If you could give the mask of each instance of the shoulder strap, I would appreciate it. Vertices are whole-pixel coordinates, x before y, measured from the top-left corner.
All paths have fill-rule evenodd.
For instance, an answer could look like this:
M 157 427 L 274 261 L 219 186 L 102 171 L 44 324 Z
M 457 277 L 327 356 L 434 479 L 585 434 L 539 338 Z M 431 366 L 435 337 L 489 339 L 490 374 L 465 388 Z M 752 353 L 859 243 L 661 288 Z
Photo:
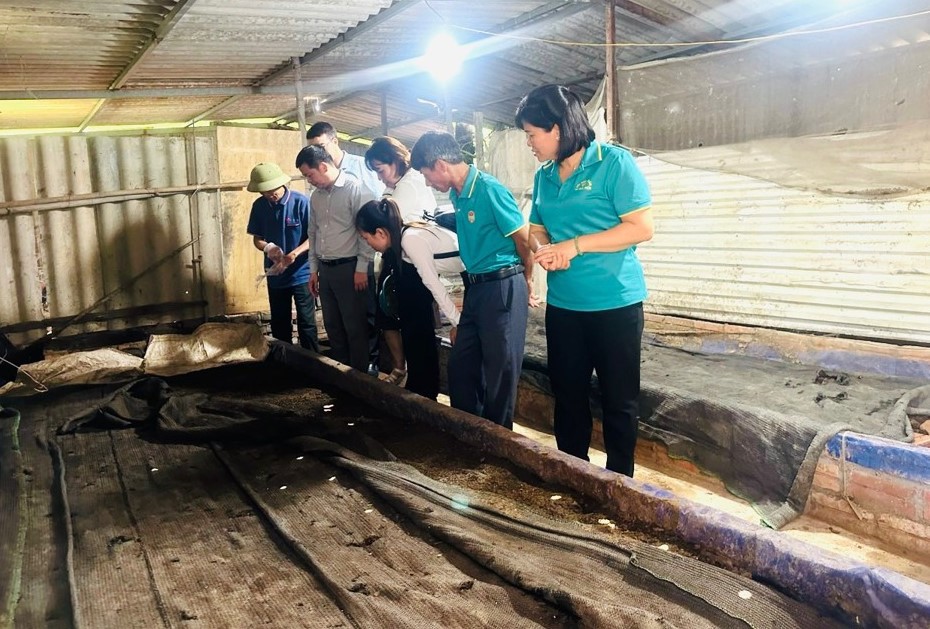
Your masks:
M 402 236 L 409 228 L 418 227 L 426 231 L 438 239 L 438 236 L 431 231 L 431 228 L 442 229 L 446 229 L 441 226 L 434 223 L 426 225 L 403 225 L 401 231 Z M 459 250 L 457 250 L 439 253 L 434 253 L 433 258 L 437 260 L 442 259 L 447 259 L 461 256 Z

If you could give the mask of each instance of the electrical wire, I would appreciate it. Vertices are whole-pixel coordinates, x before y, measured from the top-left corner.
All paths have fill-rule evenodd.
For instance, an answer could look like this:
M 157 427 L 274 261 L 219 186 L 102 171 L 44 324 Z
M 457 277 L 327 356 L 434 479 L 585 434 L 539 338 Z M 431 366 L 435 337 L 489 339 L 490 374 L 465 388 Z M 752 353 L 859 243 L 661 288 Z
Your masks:
M 786 32 L 753 37 L 724 40 L 713 40 L 686 42 L 656 42 L 652 43 L 630 42 L 617 42 L 612 44 L 593 42 L 582 42 L 550 39 L 495 32 L 456 25 L 450 22 L 435 9 L 428 0 L 424 0 L 425 4 L 442 22 L 446 27 L 468 32 L 523 41 L 567 46 L 599 48 L 626 48 L 691 47 L 741 44 L 828 33 L 895 21 L 930 15 L 930 10 L 922 11 L 903 15 L 878 18 L 837 26 Z

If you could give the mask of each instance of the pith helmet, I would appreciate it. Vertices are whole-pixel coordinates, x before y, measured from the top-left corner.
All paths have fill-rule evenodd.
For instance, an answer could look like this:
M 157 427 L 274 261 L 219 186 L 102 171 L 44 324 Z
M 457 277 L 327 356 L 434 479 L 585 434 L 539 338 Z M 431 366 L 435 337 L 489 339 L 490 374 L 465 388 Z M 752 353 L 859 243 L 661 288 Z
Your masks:
M 247 189 L 250 192 L 265 192 L 274 190 L 289 183 L 291 178 L 284 174 L 280 167 L 274 163 L 259 163 L 251 170 L 250 179 Z

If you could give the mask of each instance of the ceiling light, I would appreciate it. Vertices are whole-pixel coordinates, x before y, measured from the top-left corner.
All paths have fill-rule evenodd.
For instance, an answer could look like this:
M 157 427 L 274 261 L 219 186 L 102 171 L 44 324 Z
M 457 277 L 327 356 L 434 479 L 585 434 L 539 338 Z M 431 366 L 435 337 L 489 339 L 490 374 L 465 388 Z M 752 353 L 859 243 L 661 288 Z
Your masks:
M 447 81 L 457 74 L 463 61 L 463 51 L 453 37 L 446 32 L 436 34 L 430 42 L 425 53 L 421 59 L 420 65 L 442 83 Z

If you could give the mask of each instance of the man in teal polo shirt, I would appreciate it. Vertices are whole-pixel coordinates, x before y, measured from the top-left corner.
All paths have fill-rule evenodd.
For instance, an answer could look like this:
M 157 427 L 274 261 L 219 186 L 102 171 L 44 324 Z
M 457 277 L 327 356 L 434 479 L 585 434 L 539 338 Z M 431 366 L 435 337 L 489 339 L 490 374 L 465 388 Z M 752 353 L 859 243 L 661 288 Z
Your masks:
M 448 367 L 449 395 L 453 407 L 484 417 L 502 426 L 512 429 L 512 419 L 523 358 L 529 305 L 531 305 L 531 283 L 533 256 L 529 243 L 529 226 L 510 191 L 493 177 L 464 162 L 460 147 L 454 137 L 448 133 L 428 132 L 417 141 L 411 152 L 411 166 L 420 171 L 431 186 L 441 192 L 448 192 L 454 207 L 460 255 L 466 270 L 463 274 L 465 293 L 460 321 L 449 334 L 453 347 Z

